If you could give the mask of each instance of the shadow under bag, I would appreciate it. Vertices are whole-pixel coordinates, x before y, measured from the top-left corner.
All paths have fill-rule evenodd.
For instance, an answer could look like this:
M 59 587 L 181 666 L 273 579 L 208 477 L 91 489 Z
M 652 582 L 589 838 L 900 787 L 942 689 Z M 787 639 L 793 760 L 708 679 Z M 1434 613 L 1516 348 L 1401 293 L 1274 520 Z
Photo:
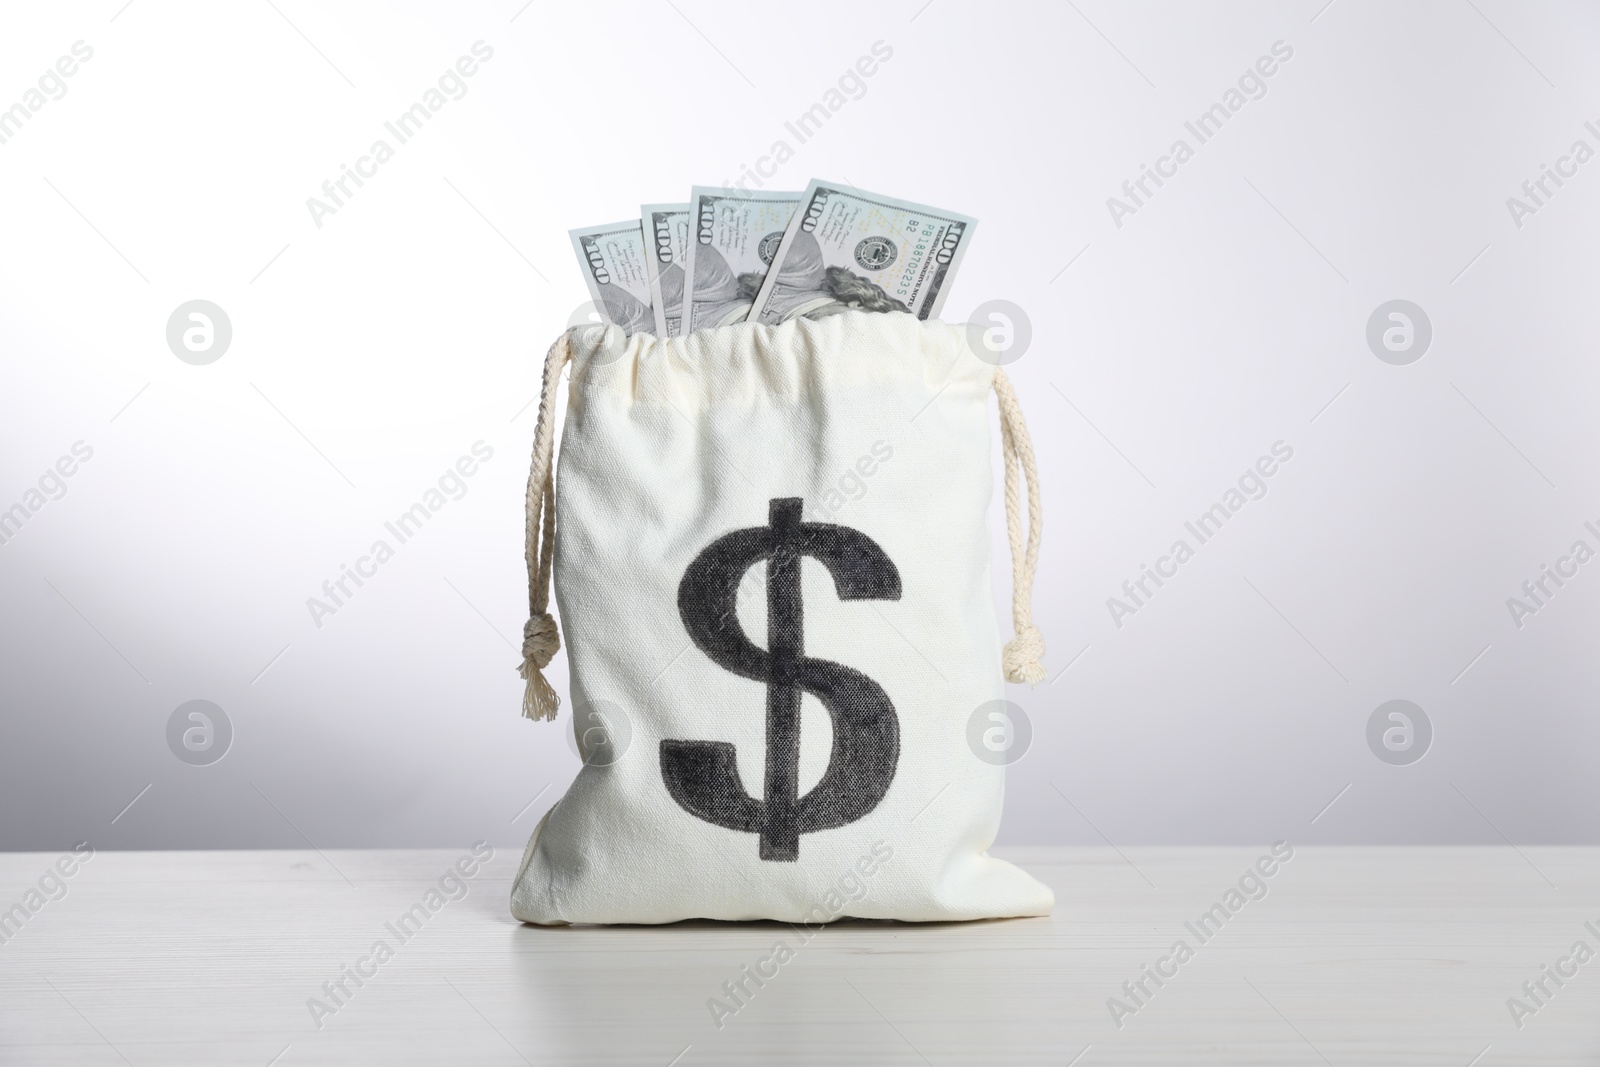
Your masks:
M 849 917 L 928 921 L 1043 915 L 1054 905 L 1051 890 L 1018 868 L 986 854 L 1000 823 L 1005 763 L 979 741 L 1003 719 L 1003 680 L 1037 683 L 1044 649 L 1029 606 L 1041 528 L 1038 480 L 1022 414 L 1005 374 L 973 353 L 966 328 L 899 314 L 853 312 L 772 326 L 744 323 L 667 339 L 591 326 L 564 333 L 547 355 L 527 498 L 530 619 L 524 630 L 525 715 L 553 720 L 559 700 L 541 673 L 560 645 L 547 600 L 551 578 L 566 633 L 575 737 L 584 765 L 566 794 L 535 827 L 512 887 L 511 913 L 529 923 L 662 923 L 694 918 L 818 923 Z M 992 487 L 988 393 L 998 396 L 1013 574 L 1013 640 L 1002 649 L 992 599 L 987 511 Z M 569 361 L 572 370 L 558 469 L 552 477 L 556 384 Z M 1022 482 L 1027 488 L 1027 532 L 1020 517 Z

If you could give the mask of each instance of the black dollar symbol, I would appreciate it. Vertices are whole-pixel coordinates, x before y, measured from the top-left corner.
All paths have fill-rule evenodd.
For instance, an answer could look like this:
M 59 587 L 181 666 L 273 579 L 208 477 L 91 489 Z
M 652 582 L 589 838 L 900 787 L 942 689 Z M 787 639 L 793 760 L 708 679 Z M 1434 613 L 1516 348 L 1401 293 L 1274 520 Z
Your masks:
M 738 675 L 767 683 L 765 795 L 760 801 L 745 793 L 738 775 L 735 746 L 729 742 L 664 739 L 660 743 L 663 778 L 670 794 L 688 812 L 717 826 L 760 835 L 759 853 L 762 860 L 797 861 L 800 834 L 846 826 L 871 812 L 886 794 L 895 774 L 899 751 L 898 717 L 887 693 L 870 677 L 840 664 L 805 656 L 801 559 L 808 555 L 827 566 L 840 600 L 900 599 L 899 571 L 884 551 L 867 535 L 846 526 L 801 521 L 803 500 L 777 497 L 769 502 L 769 525 L 733 531 L 712 542 L 689 566 L 679 586 L 679 614 L 695 645 L 717 664 Z M 802 689 L 818 698 L 832 717 L 833 743 L 828 767 L 817 786 L 798 798 L 799 715 Z M 766 559 L 769 650 L 757 647 L 743 632 L 736 615 L 737 589 L 748 568 Z

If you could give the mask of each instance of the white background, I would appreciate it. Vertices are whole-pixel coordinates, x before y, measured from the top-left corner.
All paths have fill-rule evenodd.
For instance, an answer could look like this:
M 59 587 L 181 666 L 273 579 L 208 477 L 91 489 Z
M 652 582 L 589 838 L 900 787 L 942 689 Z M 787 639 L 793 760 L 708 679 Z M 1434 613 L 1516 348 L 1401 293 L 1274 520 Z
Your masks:
M 1519 629 L 1505 602 L 1600 520 L 1593 409 L 1600 161 L 1591 161 L 1517 227 L 1505 202 L 1600 122 L 1600 15 L 1593 6 L 1507 3 L 1073 4 L 644 2 L 633 4 L 108 3 L 12 6 L 0 16 L 0 108 L 14 104 L 79 39 L 94 55 L 0 150 L 0 509 L 13 505 L 79 439 L 95 454 L 0 550 L 1 848 L 459 845 L 479 837 L 518 845 L 578 767 L 559 727 L 519 719 L 523 488 L 540 358 L 586 294 L 565 233 L 738 176 L 880 39 L 894 55 L 766 187 L 799 189 L 814 175 L 978 216 L 982 222 L 943 316 L 957 322 L 988 299 L 1012 300 L 1032 318 L 1033 344 L 1010 370 L 1028 414 L 1046 488 L 1047 532 L 1036 596 L 1052 682 L 1011 692 L 1033 721 L 1034 744 L 1012 771 L 1003 843 L 1588 842 L 1599 840 L 1593 637 L 1600 615 L 1600 562 L 1590 563 Z M 468 488 L 319 629 L 305 604 L 479 439 L 495 450 Z M 1279 439 L 1295 456 L 1138 614 L 1116 627 L 1105 603 Z M 319 229 L 305 206 L 447 70 L 480 39 L 495 53 L 440 112 Z M 1105 202 L 1152 162 L 1278 40 L 1294 55 L 1137 213 L 1115 224 Z M 1395 697 L 1425 708 L 1436 736 L 1420 763 L 1390 767 L 1367 748 L 1367 717 Z M 192 698 L 222 706 L 236 733 L 224 760 L 193 768 L 167 749 L 167 717 Z M 165 343 L 167 317 L 190 299 L 214 300 L 232 320 L 232 346 L 206 367 L 180 362 Z M 1425 309 L 1434 340 L 1417 363 L 1382 363 L 1364 337 L 1374 308 L 1399 297 Z M 1010 577 L 995 502 L 996 589 Z

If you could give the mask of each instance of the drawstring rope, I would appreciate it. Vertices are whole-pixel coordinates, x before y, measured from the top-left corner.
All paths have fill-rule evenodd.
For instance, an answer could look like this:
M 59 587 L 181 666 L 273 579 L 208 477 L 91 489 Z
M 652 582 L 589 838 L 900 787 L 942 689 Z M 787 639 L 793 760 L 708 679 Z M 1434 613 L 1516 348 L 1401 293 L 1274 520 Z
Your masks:
M 559 628 L 548 610 L 555 527 L 555 504 L 552 464 L 554 445 L 554 400 L 561 372 L 571 358 L 570 335 L 565 333 L 550 347 L 546 358 L 525 504 L 527 517 L 525 555 L 529 577 L 529 618 L 525 625 L 520 675 L 526 682 L 522 710 L 525 718 L 555 720 L 560 699 L 542 673 L 560 647 Z M 1041 662 L 1045 649 L 1043 637 L 1032 618 L 1031 598 L 1042 530 L 1042 504 L 1034 454 L 1021 407 L 1006 375 L 997 368 L 993 382 L 999 408 L 1003 451 L 1005 508 L 1012 563 L 1012 616 L 1014 636 L 1004 647 L 1002 661 L 1007 682 L 1035 684 L 1047 677 Z M 1028 526 L 1025 546 L 1021 528 L 1019 470 L 1027 488 Z
M 554 442 L 555 396 L 562 369 L 571 357 L 569 334 L 563 333 L 547 352 L 529 477 L 525 499 L 527 520 L 525 546 L 525 556 L 529 577 L 529 618 L 523 627 L 522 663 L 518 673 L 527 682 L 522 705 L 522 714 L 532 720 L 555 720 L 560 699 L 542 673 L 560 647 L 559 630 L 548 609 L 555 527 L 555 506 L 552 465 Z
M 1042 633 L 1033 622 L 1031 600 L 1042 529 L 1042 503 L 1034 454 L 1021 407 L 1011 384 L 1003 371 L 996 368 L 994 386 L 999 408 L 1003 451 L 1005 508 L 1012 563 L 1012 609 L 1014 637 L 1004 647 L 1002 661 L 1006 682 L 1035 685 L 1047 676 L 1041 662 L 1045 649 Z M 1021 531 L 1018 468 L 1026 480 L 1028 500 L 1028 526 L 1025 551 Z

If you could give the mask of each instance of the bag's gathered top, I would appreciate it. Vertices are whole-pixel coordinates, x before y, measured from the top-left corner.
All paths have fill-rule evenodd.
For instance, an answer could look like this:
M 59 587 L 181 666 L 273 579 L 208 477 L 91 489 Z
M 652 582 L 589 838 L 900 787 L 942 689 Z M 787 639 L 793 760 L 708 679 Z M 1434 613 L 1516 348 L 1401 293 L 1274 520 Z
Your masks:
M 529 617 L 523 628 L 522 662 L 518 673 L 526 682 L 521 714 L 532 720 L 555 720 L 561 700 L 542 673 L 560 648 L 559 629 L 548 608 L 555 536 L 554 453 L 555 398 L 561 373 L 572 357 L 572 336 L 577 327 L 562 334 L 548 350 L 545 361 L 526 497 L 525 558 L 529 582 Z M 996 366 L 993 381 L 999 411 L 1003 454 L 1005 511 L 1012 567 L 1012 638 L 1003 646 L 1002 663 L 1005 681 L 1035 685 L 1047 676 L 1041 661 L 1046 648 L 1041 632 L 1032 619 L 1032 591 L 1042 533 L 1042 503 L 1035 458 L 1025 419 L 1013 387 L 1003 370 Z M 1027 491 L 1027 527 L 1024 535 L 1021 517 L 1021 482 Z

